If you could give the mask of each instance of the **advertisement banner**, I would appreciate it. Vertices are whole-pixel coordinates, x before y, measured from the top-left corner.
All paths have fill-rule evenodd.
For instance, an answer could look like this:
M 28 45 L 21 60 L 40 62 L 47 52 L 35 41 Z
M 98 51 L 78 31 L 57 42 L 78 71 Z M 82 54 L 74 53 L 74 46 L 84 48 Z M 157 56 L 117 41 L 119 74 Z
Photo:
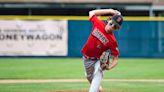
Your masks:
M 68 35 L 67 20 L 0 20 L 0 56 L 67 56 L 68 50 Z

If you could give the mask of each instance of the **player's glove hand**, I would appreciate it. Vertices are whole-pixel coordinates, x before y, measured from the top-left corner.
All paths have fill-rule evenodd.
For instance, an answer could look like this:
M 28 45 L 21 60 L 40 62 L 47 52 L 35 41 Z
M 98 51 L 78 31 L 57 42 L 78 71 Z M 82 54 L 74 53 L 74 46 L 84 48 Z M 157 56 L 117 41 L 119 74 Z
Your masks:
M 108 70 L 109 65 L 105 63 L 101 62 L 100 65 L 101 69 L 104 70 Z
M 100 57 L 100 66 L 102 70 L 107 70 L 109 66 L 109 55 L 110 55 L 109 51 L 104 51 Z

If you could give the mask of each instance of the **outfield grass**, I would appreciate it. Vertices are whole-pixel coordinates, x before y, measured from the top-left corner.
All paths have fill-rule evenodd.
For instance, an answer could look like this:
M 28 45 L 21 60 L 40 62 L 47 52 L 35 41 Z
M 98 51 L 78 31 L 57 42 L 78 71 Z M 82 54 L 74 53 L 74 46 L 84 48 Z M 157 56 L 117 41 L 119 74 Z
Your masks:
M 60 79 L 84 78 L 83 62 L 82 61 L 80 58 L 63 58 L 65 59 L 59 58 L 49 58 L 51 59 L 43 58 L 32 58 L 34 59 L 28 58 L 12 58 L 8 59 L 4 58 L 0 58 L 0 79 Z M 119 65 L 114 69 L 110 71 L 106 71 L 105 74 L 105 78 L 109 78 L 128 79 L 164 79 L 164 59 L 119 59 Z
M 84 75 L 83 64 L 82 60 L 79 58 L 63 58 L 65 59 L 59 58 L 0 58 L 0 78 L 1 80 L 6 79 L 75 79 L 73 78 L 80 79 L 84 79 L 85 77 Z M 119 59 L 119 64 L 117 67 L 110 71 L 106 71 L 105 74 L 105 79 L 164 79 L 164 59 Z M 54 83 L 0 83 L 0 92 L 55 92 L 58 90 L 88 90 L 89 86 L 90 85 L 86 82 L 68 83 L 64 83 L 56 82 Z M 105 89 L 107 92 L 111 91 L 112 92 L 164 92 L 164 82 L 121 82 L 116 81 L 108 82 L 104 81 L 102 84 Z

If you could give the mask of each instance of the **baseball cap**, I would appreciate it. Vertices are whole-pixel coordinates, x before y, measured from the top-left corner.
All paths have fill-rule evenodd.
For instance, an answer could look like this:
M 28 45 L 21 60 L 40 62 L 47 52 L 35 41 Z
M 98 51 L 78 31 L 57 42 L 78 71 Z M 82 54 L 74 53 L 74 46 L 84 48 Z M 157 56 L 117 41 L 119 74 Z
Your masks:
M 116 26 L 121 27 L 123 21 L 123 17 L 120 15 L 115 15 L 113 16 L 112 16 L 111 20 L 113 21 Z

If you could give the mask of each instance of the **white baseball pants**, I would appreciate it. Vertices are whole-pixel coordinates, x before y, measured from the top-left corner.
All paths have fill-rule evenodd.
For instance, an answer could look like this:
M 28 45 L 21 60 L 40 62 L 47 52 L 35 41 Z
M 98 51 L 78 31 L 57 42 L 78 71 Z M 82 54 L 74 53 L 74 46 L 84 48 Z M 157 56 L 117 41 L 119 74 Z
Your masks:
M 84 65 L 86 73 L 86 76 L 88 80 L 91 84 L 90 87 L 89 92 L 99 92 L 99 88 L 101 83 L 101 81 L 103 77 L 103 72 L 100 66 L 100 61 L 98 60 L 89 60 L 84 58 Z

